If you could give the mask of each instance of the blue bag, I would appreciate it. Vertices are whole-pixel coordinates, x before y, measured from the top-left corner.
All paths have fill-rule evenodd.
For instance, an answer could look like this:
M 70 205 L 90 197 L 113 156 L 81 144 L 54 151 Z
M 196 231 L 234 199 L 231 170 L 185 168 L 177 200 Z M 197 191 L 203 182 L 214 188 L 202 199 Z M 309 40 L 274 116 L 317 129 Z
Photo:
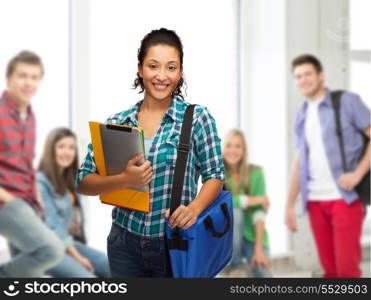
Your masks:
M 167 268 L 168 276 L 179 278 L 203 278 L 214 277 L 230 262 L 232 255 L 233 223 L 233 213 L 232 196 L 230 192 L 223 190 L 207 209 L 200 214 L 195 224 L 185 230 L 177 228 L 172 229 L 166 224 Z M 175 170 L 171 201 L 170 204 L 170 216 L 180 204 L 182 190 L 186 163 L 189 150 L 189 138 L 191 130 L 194 105 L 189 105 L 186 110 L 182 127 Z
M 170 256 L 172 272 L 173 277 L 180 278 L 203 278 L 214 277 L 224 269 L 231 259 L 232 255 L 233 221 L 233 214 L 231 195 L 229 191 L 222 191 L 214 201 L 198 218 L 197 222 L 192 226 L 186 230 L 180 229 L 172 229 L 167 225 L 166 232 L 168 245 L 168 249 Z

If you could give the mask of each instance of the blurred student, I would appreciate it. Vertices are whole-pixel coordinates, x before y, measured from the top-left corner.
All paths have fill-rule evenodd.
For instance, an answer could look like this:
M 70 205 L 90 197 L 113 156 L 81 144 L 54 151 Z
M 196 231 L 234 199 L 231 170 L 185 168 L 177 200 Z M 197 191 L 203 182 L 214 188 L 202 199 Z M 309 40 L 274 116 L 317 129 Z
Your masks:
M 89 247 L 74 238 L 69 232 L 74 211 L 79 205 L 79 197 L 74 189 L 75 178 L 78 167 L 78 159 L 76 137 L 74 133 L 67 128 L 56 128 L 49 133 L 45 145 L 43 155 L 40 162 L 37 178 L 41 196 L 44 202 L 46 218 L 46 222 L 50 229 L 55 232 L 63 243 L 66 249 L 65 254 L 61 262 L 47 271 L 48 274 L 54 277 L 110 277 L 110 274 L 107 255 L 104 253 Z M 76 224 L 78 229 L 82 230 L 82 224 Z M 76 213 L 81 214 L 81 209 L 78 209 Z M 83 238 L 82 234 L 77 237 Z
M 63 245 L 52 231 L 43 223 L 42 216 L 44 212 L 42 202 L 37 192 L 33 164 L 35 145 L 35 117 L 31 107 L 31 100 L 37 91 L 43 75 L 43 66 L 40 58 L 34 53 L 27 51 L 22 51 L 9 61 L 6 73 L 7 90 L 2 95 L 0 99 L 0 234 L 6 237 L 12 253 L 15 254 L 10 261 L 0 266 L 0 277 L 42 277 L 45 271 L 60 261 L 63 255 Z
M 115 207 L 112 214 L 113 222 L 107 241 L 108 254 L 113 277 L 166 277 L 165 258 L 165 243 L 164 238 L 166 219 L 169 215 L 169 206 L 182 121 L 186 109 L 190 104 L 183 99 L 182 90 L 183 82 L 183 47 L 179 36 L 172 30 L 163 28 L 149 32 L 142 40 L 138 54 L 138 68 L 134 86 L 144 93 L 144 98 L 128 109 L 108 118 L 107 123 L 136 126 L 144 128 L 147 161 L 140 166 L 136 165 L 143 160 L 143 155 L 132 158 L 121 174 L 110 176 L 99 175 L 95 163 L 92 145 L 88 145 L 88 153 L 79 171 L 78 182 L 78 191 L 88 195 L 99 195 L 130 186 L 139 187 L 150 185 L 150 212 L 146 213 Z M 195 223 L 199 215 L 216 197 L 222 188 L 224 175 L 220 144 L 214 119 L 205 107 L 198 105 L 194 109 L 193 123 L 181 205 L 177 208 L 168 221 L 169 226 L 187 229 Z M 197 185 L 200 174 L 204 183 L 201 190 L 197 195 Z
M 265 193 L 265 183 L 262 169 L 258 166 L 248 163 L 248 155 L 247 144 L 243 132 L 234 128 L 228 134 L 223 144 L 223 157 L 225 169 L 226 183 L 226 188 L 231 191 L 233 196 L 234 218 L 233 253 L 229 276 L 234 277 L 241 277 L 245 276 L 243 259 L 246 258 L 250 268 L 252 277 L 272 277 L 270 270 L 271 266 L 269 258 L 269 246 L 268 235 L 265 229 L 265 217 L 269 204 L 268 199 Z
M 361 245 L 360 241 L 363 221 L 365 213 L 362 203 L 354 188 L 370 168 L 370 145 L 359 162 L 363 147 L 363 134 L 370 136 L 370 111 L 356 94 L 349 92 L 344 92 L 341 98 L 341 114 L 342 132 L 344 139 L 345 157 L 349 171 L 345 174 L 342 169 L 341 153 L 336 130 L 335 112 L 332 106 L 330 90 L 324 87 L 324 72 L 320 61 L 312 55 L 302 55 L 295 58 L 292 63 L 292 71 L 297 88 L 306 99 L 298 113 L 295 124 L 296 145 L 297 149 L 295 154 L 287 203 L 285 221 L 290 231 L 297 231 L 297 225 L 294 207 L 300 189 L 305 208 L 308 212 L 312 231 L 325 277 L 360 277 Z

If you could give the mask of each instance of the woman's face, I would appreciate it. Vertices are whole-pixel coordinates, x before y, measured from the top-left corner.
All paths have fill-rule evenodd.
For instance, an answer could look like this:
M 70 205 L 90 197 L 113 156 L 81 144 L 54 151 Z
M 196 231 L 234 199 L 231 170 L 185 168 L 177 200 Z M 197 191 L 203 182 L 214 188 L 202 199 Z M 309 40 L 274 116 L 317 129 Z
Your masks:
M 140 77 L 143 78 L 143 82 L 146 93 L 146 97 L 150 97 L 156 100 L 168 100 L 172 93 L 176 88 L 181 77 L 182 73 L 178 51 L 175 47 L 159 44 L 160 45 L 151 46 L 144 58 L 143 65 L 138 65 L 138 72 Z
M 226 162 L 230 165 L 232 166 L 236 165 L 242 160 L 244 152 L 244 147 L 242 138 L 238 135 L 232 135 L 226 143 L 223 150 L 223 157 Z
M 75 158 L 76 154 L 76 142 L 74 137 L 70 136 L 61 139 L 55 144 L 55 148 L 56 160 L 58 166 L 62 168 L 66 168 L 70 166 L 73 162 Z

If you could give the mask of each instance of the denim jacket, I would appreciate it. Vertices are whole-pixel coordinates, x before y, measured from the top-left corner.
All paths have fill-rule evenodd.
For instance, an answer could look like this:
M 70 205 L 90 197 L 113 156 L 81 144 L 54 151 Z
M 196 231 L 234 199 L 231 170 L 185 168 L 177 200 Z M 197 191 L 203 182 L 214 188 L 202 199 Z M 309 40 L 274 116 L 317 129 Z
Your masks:
M 70 195 L 68 191 L 62 196 L 55 193 L 54 187 L 51 182 L 46 176 L 43 172 L 38 172 L 36 176 L 39 190 L 42 199 L 44 204 L 45 214 L 45 218 L 47 226 L 56 233 L 59 238 L 63 241 L 66 248 L 73 245 L 73 239 L 69 232 L 69 226 L 71 222 L 73 205 L 72 204 Z

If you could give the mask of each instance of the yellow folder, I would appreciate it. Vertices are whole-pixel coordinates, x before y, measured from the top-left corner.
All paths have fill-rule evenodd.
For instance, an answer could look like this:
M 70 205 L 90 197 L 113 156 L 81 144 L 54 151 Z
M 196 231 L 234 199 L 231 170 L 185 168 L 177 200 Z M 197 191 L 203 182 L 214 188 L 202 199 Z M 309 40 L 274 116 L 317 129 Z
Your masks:
M 111 155 L 120 157 L 125 154 L 128 155 L 125 151 L 130 148 L 127 143 L 127 139 L 131 133 L 137 135 L 135 139 L 136 143 L 141 143 L 142 152 L 144 153 L 144 137 L 142 128 L 122 125 L 111 124 L 107 124 L 96 122 L 89 122 L 91 137 L 95 161 L 99 174 L 105 176 L 114 174 L 108 172 L 109 166 L 106 165 L 105 157 L 107 160 Z M 100 195 L 100 199 L 102 203 L 139 211 L 146 212 L 150 212 L 150 192 L 149 187 L 139 189 L 139 190 L 129 188 L 117 190 L 106 194 Z M 117 142 L 119 146 L 112 151 L 112 144 L 108 145 L 110 141 L 114 141 L 116 146 Z M 124 171 L 124 166 L 113 166 Z M 130 157 L 132 157 L 140 153 L 136 153 Z M 110 153 L 108 150 L 110 146 L 111 146 Z M 140 141 L 138 140 L 138 134 L 140 137 Z M 129 140 L 133 142 L 133 137 Z M 107 128 L 112 131 L 106 131 Z

